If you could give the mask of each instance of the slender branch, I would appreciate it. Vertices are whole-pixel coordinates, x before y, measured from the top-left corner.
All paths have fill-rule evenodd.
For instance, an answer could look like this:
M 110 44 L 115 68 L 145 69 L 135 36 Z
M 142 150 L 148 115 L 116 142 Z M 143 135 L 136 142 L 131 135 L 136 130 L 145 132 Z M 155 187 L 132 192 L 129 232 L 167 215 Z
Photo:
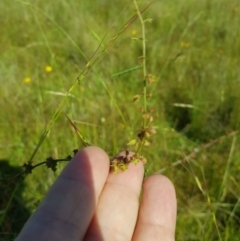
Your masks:
M 169 165 L 162 168 L 153 174 L 161 174 L 171 167 L 175 167 L 179 165 L 183 165 L 184 163 L 192 161 L 196 158 L 198 154 L 210 148 L 216 144 L 223 142 L 225 138 L 235 137 L 235 136 L 240 134 L 240 130 L 236 130 L 231 132 L 216 139 L 212 140 L 211 140 L 207 143 L 203 144 L 198 147 L 194 148 L 194 150 L 187 155 L 182 159 L 174 162 Z

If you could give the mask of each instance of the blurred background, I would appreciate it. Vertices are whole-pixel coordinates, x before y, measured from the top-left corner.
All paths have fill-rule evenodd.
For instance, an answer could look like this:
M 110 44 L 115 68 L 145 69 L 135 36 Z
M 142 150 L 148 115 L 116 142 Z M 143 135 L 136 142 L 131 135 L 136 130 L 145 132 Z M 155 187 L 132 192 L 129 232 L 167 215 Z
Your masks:
M 150 146 L 143 148 L 142 153 L 148 160 L 146 167 L 146 176 L 158 172 L 168 176 L 175 184 L 178 201 L 178 214 L 176 240 L 240 240 L 240 150 L 239 146 L 240 110 L 240 2 L 236 0 L 161 0 L 157 0 L 142 14 L 145 19 L 153 19 L 152 23 L 146 23 L 147 53 L 147 72 L 156 76 L 157 81 L 148 87 L 148 92 L 153 95 L 148 101 L 149 107 L 154 109 L 153 116 L 157 134 L 152 137 Z M 124 0 L 120 1 L 95 0 L 91 1 L 67 0 L 48 1 L 44 0 L 1 0 L 0 5 L 0 111 L 0 236 L 0 240 L 13 240 L 30 214 L 34 211 L 65 164 L 60 164 L 56 174 L 42 166 L 36 169 L 23 182 L 5 179 L 7 175 L 14 175 L 22 171 L 21 166 L 29 160 L 54 113 L 78 76 L 99 46 L 100 51 L 104 50 L 108 43 L 128 20 L 135 14 L 133 2 Z M 90 142 L 105 149 L 110 157 L 127 147 L 127 143 L 134 138 L 141 129 L 142 116 L 138 105 L 134 104 L 132 100 L 135 95 L 143 93 L 142 72 L 140 68 L 132 71 L 128 70 L 141 64 L 139 58 L 142 54 L 141 36 L 141 26 L 138 19 L 125 30 L 105 52 L 104 57 L 99 59 L 92 67 L 90 71 L 71 93 L 71 97 L 66 101 L 62 109 Z M 60 114 L 32 161 L 35 165 L 48 157 L 63 158 L 72 153 L 73 148 L 82 148 L 79 139 L 64 115 Z M 150 1 L 138 1 L 140 8 L 144 8 Z

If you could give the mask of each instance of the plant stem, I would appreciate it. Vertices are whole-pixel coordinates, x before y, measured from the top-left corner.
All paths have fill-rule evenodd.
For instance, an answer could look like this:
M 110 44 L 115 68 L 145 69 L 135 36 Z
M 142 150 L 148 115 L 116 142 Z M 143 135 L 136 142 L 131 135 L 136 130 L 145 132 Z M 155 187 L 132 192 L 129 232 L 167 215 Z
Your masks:
M 142 60 L 143 76 L 143 101 L 144 113 L 148 112 L 147 111 L 147 91 L 146 89 L 147 85 L 146 74 L 147 76 L 146 61 L 146 44 L 145 27 L 145 22 L 143 19 L 140 11 L 136 0 L 133 0 L 136 10 L 138 16 L 141 23 L 142 31 L 142 57 L 141 55 Z M 147 119 L 143 118 L 143 129 L 145 129 L 146 125 L 146 120 Z

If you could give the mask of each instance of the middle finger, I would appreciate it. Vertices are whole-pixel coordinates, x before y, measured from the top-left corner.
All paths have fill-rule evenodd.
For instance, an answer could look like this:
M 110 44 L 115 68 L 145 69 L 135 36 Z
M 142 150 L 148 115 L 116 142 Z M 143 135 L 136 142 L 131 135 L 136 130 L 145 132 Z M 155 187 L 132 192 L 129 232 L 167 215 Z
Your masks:
M 134 230 L 137 218 L 139 205 L 139 197 L 141 189 L 143 179 L 144 171 L 143 165 L 141 162 L 136 165 L 132 164 L 129 165 L 128 170 L 117 174 L 110 173 L 103 190 L 97 205 L 96 211 L 85 237 L 85 241 L 93 240 L 98 241 L 102 240 L 107 241 L 113 241 L 111 240 L 120 241 L 131 240 Z

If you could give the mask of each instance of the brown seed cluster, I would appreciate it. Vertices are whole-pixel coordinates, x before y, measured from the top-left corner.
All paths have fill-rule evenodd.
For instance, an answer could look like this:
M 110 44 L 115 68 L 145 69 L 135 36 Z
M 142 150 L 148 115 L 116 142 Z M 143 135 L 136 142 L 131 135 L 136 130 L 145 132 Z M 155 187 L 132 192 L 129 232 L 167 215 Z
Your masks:
M 124 150 L 126 151 L 121 152 L 114 157 L 111 162 L 111 170 L 115 173 L 117 173 L 119 171 L 124 171 L 127 169 L 128 165 L 128 164 L 132 163 L 136 164 L 140 162 L 142 162 L 144 165 L 147 161 L 144 157 L 139 155 L 139 154 L 132 152 L 128 150 Z

